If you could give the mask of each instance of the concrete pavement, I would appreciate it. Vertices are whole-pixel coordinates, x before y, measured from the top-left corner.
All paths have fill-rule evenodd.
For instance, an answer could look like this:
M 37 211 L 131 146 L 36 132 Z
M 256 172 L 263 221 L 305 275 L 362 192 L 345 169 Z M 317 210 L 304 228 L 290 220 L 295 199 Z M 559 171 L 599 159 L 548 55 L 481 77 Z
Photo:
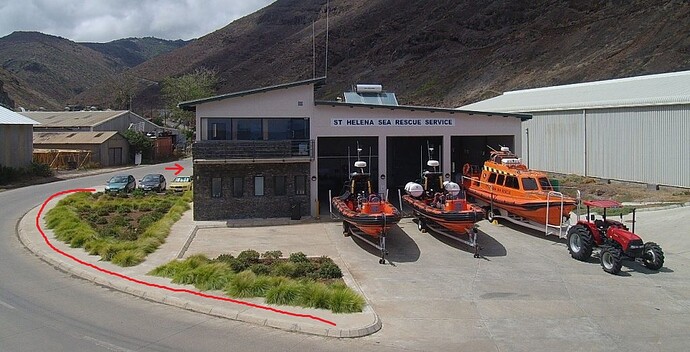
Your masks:
M 210 302 L 197 297 L 142 288 L 69 263 L 48 250 L 34 226 L 35 209 L 22 219 L 19 230 L 23 243 L 38 255 L 64 270 L 108 286 L 156 301 L 206 313 L 283 329 L 327 336 L 358 336 L 381 345 L 406 350 L 541 351 L 564 350 L 608 351 L 630 349 L 685 351 L 690 339 L 685 332 L 690 323 L 690 224 L 682 220 L 690 218 L 690 206 L 664 210 L 639 212 L 636 229 L 645 241 L 654 241 L 663 246 L 667 264 L 658 272 L 649 271 L 642 264 L 626 262 L 620 276 L 613 276 L 604 272 L 595 258 L 586 263 L 570 259 L 564 241 L 511 227 L 480 222 L 480 244 L 484 247 L 482 259 L 474 259 L 469 248 L 439 236 L 419 233 L 411 220 L 405 219 L 389 235 L 390 265 L 378 265 L 377 252 L 356 239 L 343 237 L 338 222 L 297 223 L 286 219 L 272 220 L 275 226 L 245 227 L 249 223 L 193 222 L 189 211 L 175 226 L 167 242 L 141 265 L 131 268 L 121 268 L 54 241 L 55 245 L 69 253 L 114 271 L 159 284 L 178 287 L 165 279 L 144 275 L 152 268 L 173 259 L 200 253 L 213 257 L 222 253 L 236 254 L 250 248 L 258 251 L 281 250 L 285 254 L 300 250 L 308 255 L 329 255 L 343 269 L 348 284 L 362 292 L 370 303 L 364 313 L 351 315 L 332 314 L 326 311 L 286 307 L 278 308 L 311 314 L 337 322 L 335 327 L 215 301 Z

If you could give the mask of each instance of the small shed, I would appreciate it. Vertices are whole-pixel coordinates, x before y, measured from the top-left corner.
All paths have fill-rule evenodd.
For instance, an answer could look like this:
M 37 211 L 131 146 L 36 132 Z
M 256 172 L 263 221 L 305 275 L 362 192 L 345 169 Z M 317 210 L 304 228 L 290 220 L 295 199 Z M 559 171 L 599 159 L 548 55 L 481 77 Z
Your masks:
M 16 168 L 23 168 L 29 166 L 32 160 L 32 132 L 33 126 L 39 123 L 20 114 L 6 108 L 0 106 L 0 166 Z
M 40 159 L 53 167 L 76 167 L 90 163 L 96 163 L 102 167 L 124 165 L 130 163 L 129 156 L 129 142 L 118 132 L 111 131 L 109 132 L 37 132 L 33 134 L 34 157 Z

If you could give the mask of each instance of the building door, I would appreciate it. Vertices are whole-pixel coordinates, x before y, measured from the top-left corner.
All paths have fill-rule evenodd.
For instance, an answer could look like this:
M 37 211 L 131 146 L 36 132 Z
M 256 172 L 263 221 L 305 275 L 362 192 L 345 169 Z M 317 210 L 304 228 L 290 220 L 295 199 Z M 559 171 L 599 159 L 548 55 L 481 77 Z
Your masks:
M 320 214 L 327 214 L 330 201 L 328 195 L 330 190 L 332 196 L 340 195 L 349 178 L 350 173 L 355 171 L 354 164 L 358 159 L 358 145 L 359 147 L 359 160 L 368 162 L 365 172 L 371 173 L 372 187 L 373 191 L 378 189 L 378 150 L 378 137 L 318 137 L 318 197 L 320 205 Z
M 123 164 L 122 157 L 122 149 L 123 148 L 120 147 L 116 148 L 109 148 L 109 162 L 108 166 L 113 165 L 121 165 Z
M 408 136 L 404 137 L 387 137 L 387 187 L 391 195 L 397 195 L 398 190 L 404 190 L 405 183 L 419 181 L 422 172 L 427 169 L 427 163 L 429 159 L 438 160 L 441 164 L 443 160 L 443 149 L 442 151 L 443 140 L 443 136 L 429 136 L 425 137 Z

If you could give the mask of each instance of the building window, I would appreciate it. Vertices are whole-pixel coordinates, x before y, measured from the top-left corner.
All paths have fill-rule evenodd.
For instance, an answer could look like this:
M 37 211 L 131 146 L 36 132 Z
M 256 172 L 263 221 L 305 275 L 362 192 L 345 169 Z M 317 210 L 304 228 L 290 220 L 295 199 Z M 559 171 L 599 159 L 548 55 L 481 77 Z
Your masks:
M 307 180 L 307 176 L 303 175 L 299 175 L 295 176 L 295 194 L 298 195 L 306 195 Z
M 232 178 L 233 184 L 232 182 L 233 188 L 233 197 L 242 197 L 243 195 L 243 178 L 241 177 L 234 177 Z
M 236 119 L 237 140 L 263 140 L 262 119 Z
M 212 118 L 207 120 L 207 140 L 230 140 L 232 136 L 231 131 L 231 119 Z
M 222 179 L 220 178 L 212 178 L 212 198 L 221 198 L 222 196 Z
M 274 176 L 274 195 L 278 196 L 282 196 L 287 194 L 286 187 L 287 180 L 287 176 Z
M 264 194 L 264 176 L 255 176 L 254 179 L 254 195 L 257 196 L 263 196 Z

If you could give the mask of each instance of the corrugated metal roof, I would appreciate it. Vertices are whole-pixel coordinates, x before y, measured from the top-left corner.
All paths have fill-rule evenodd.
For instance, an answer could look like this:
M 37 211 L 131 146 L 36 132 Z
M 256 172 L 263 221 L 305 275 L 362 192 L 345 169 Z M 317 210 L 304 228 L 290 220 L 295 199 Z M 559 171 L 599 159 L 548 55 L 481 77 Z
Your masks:
M 114 131 L 110 131 L 106 132 L 33 132 L 33 145 L 50 144 L 101 144 L 118 133 Z
M 21 114 L 37 121 L 41 123 L 42 127 L 92 127 L 119 116 L 120 116 L 129 112 L 120 110 L 118 111 L 68 111 L 46 112 L 21 112 Z
M 690 71 L 677 72 L 574 84 L 522 90 L 511 91 L 490 99 L 463 106 L 458 109 L 518 113 L 583 109 L 663 105 L 690 104 Z
M 40 123 L 18 113 L 0 106 L 0 125 L 37 125 Z

